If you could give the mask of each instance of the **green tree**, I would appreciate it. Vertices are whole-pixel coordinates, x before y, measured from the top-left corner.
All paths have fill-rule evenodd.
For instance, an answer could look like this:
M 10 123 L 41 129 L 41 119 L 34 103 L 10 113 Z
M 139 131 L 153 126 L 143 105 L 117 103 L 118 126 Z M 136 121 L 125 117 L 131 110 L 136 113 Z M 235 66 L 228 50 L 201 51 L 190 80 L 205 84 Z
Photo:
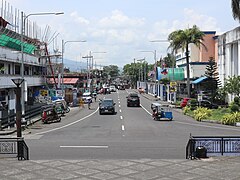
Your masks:
M 229 77 L 229 78 L 224 85 L 224 89 L 225 89 L 227 93 L 235 95 L 238 97 L 240 97 L 240 76 L 236 76 L 234 75 L 233 77 Z
M 231 3 L 232 10 L 232 14 L 234 19 L 239 21 L 240 23 L 240 0 L 232 0 Z
M 172 68 L 176 66 L 176 61 L 174 55 L 173 55 L 169 53 L 168 53 L 166 57 L 163 58 L 163 59 L 165 66 L 165 67 Z
M 106 75 L 112 77 L 110 78 L 115 78 L 119 76 L 120 69 L 119 71 L 118 66 L 114 65 L 110 65 L 108 66 L 104 66 L 103 69 L 103 73 Z
M 219 74 L 217 69 L 217 65 L 214 59 L 212 58 L 214 57 L 210 57 L 208 64 L 206 67 L 205 76 L 208 77 L 208 78 L 210 82 L 209 87 L 210 85 L 211 93 L 211 100 L 213 103 L 213 100 L 216 94 L 216 91 L 219 85 L 220 87 L 221 85 L 219 78 Z
M 170 43 L 169 48 L 176 52 L 179 49 L 185 50 L 186 60 L 187 79 L 187 87 L 188 97 L 190 97 L 190 80 L 189 61 L 189 44 L 192 43 L 198 47 L 199 49 L 201 44 L 206 50 L 206 46 L 202 43 L 204 35 L 204 34 L 195 24 L 193 27 L 188 29 L 182 30 L 177 30 L 169 34 L 168 39 Z

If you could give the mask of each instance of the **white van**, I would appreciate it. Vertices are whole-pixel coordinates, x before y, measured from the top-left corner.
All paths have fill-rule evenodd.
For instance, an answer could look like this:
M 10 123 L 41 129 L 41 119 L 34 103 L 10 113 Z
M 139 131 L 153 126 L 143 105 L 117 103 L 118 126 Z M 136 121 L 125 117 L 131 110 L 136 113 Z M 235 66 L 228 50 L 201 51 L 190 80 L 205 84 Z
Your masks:
M 85 92 L 84 94 L 83 92 L 82 98 L 84 101 L 84 103 L 88 103 L 89 99 L 92 103 L 92 97 L 90 92 Z

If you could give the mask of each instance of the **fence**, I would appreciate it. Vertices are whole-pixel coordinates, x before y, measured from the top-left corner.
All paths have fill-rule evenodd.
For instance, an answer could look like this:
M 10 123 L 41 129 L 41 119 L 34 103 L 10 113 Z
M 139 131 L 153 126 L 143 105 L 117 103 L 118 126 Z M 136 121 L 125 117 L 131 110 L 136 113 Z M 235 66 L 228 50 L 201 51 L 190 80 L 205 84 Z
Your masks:
M 29 149 L 25 142 L 23 138 L 0 138 L 0 154 L 17 154 L 18 161 L 19 160 L 29 160 Z
M 5 128 L 9 126 L 11 127 L 14 126 L 14 125 L 16 121 L 16 115 L 15 113 L 6 117 L 0 118 L 0 130 Z M 35 117 L 41 114 L 41 106 L 37 106 L 39 107 L 35 107 L 31 109 L 26 109 L 25 115 L 21 118 L 24 118 L 27 124 L 27 121 L 31 120 L 31 118 Z
M 204 147 L 209 155 L 210 152 L 212 154 L 225 156 L 224 155 L 230 154 L 235 155 L 240 155 L 240 136 L 191 136 L 189 140 L 186 147 L 186 158 L 188 159 L 192 159 L 197 157 L 197 153 L 196 152 L 198 147 Z

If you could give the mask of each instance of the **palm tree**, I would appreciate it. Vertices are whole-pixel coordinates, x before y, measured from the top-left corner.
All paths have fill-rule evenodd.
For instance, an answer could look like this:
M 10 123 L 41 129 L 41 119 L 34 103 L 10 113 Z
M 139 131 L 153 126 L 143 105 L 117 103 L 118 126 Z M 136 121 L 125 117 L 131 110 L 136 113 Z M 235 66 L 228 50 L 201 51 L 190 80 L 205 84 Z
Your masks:
M 232 0 L 231 4 L 233 17 L 236 21 L 236 18 L 240 23 L 240 0 Z
M 186 56 L 186 61 L 187 79 L 187 89 L 188 97 L 190 97 L 190 81 L 189 62 L 189 44 L 192 43 L 198 47 L 199 49 L 201 44 L 206 50 L 206 46 L 202 43 L 204 35 L 204 34 L 195 24 L 193 27 L 188 29 L 182 30 L 177 30 L 169 34 L 168 39 L 170 43 L 169 48 L 171 48 L 173 52 L 177 52 L 178 49 L 186 50 L 185 54 Z

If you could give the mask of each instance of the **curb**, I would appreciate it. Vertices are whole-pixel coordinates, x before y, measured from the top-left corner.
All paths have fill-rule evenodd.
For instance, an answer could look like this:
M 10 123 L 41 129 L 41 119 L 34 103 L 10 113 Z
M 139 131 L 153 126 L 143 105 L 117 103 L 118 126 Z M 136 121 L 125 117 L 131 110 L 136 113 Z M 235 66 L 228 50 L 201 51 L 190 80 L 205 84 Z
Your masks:
M 18 130 L 16 129 L 12 130 L 8 130 L 10 131 L 6 130 L 7 131 L 4 130 L 0 131 L 0 136 L 9 135 L 10 135 L 16 132 Z M 31 120 L 30 123 L 22 127 L 22 131 L 24 131 L 26 127 L 27 127 L 34 124 L 35 123 L 41 120 L 41 118 L 39 118 L 35 120 Z

